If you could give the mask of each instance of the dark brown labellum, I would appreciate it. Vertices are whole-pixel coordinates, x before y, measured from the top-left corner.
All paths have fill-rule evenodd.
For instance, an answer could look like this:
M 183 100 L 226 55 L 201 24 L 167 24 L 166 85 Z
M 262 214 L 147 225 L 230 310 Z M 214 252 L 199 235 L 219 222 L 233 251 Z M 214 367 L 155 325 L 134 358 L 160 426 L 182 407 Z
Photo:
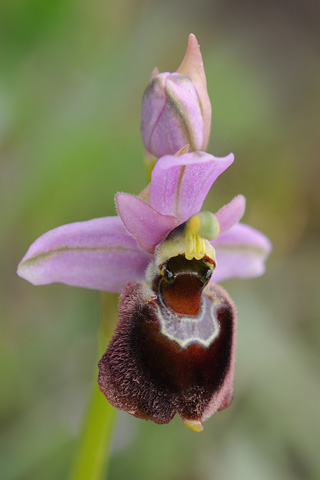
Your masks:
M 139 418 L 148 419 L 160 424 L 168 423 L 178 413 L 188 426 L 194 422 L 199 425 L 216 411 L 224 408 L 231 403 L 233 388 L 234 334 L 236 318 L 234 306 L 227 293 L 218 285 L 211 283 L 206 286 L 209 266 L 206 260 L 193 262 L 175 258 L 175 261 L 168 262 L 154 280 L 152 288 L 138 282 L 130 282 L 123 288 L 120 299 L 119 318 L 115 332 L 105 353 L 99 362 L 99 387 L 111 404 Z

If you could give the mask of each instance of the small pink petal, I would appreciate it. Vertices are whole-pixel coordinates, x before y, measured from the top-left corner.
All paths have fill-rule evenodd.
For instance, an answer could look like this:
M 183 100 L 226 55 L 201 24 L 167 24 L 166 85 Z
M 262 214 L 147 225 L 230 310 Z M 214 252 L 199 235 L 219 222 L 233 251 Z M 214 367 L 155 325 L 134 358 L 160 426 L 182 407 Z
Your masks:
M 119 292 L 125 283 L 131 280 L 144 278 L 144 273 L 151 257 L 140 249 L 135 239 L 128 234 L 119 217 L 105 217 L 83 222 L 79 222 L 61 226 L 46 233 L 37 239 L 31 246 L 19 265 L 17 274 L 35 285 L 39 285 L 60 282 L 70 285 L 114 292 Z
M 223 207 L 215 214 L 218 220 L 220 228 L 220 235 L 222 235 L 228 231 L 232 227 L 239 222 L 243 215 L 245 210 L 246 201 L 244 196 L 238 195 L 229 203 Z
M 140 247 L 144 250 L 150 253 L 153 253 L 155 246 L 163 240 L 169 232 L 175 228 L 178 224 L 177 220 L 174 216 L 163 215 L 139 198 L 129 194 L 123 193 L 117 193 L 116 198 L 117 210 L 122 221 L 129 233 L 135 237 Z
M 220 282 L 229 278 L 235 277 L 240 278 L 248 278 L 260 276 L 265 272 L 265 261 L 272 249 L 271 241 L 262 233 L 250 226 L 240 223 L 234 226 L 226 233 L 211 242 L 216 251 L 217 265 L 212 277 L 213 282 Z
M 152 172 L 152 176 L 150 188 L 149 202 L 151 206 L 164 215 L 171 215 L 176 216 L 180 224 L 192 216 L 200 211 L 204 200 L 212 185 L 220 174 L 230 166 L 234 159 L 233 153 L 223 158 L 218 158 L 204 152 L 192 152 L 178 156 L 167 155 L 159 159 Z
M 199 45 L 194 34 L 190 34 L 188 38 L 188 45 L 185 57 L 182 62 L 177 71 L 191 79 L 195 87 L 199 97 L 203 118 L 204 127 L 203 128 L 203 141 L 202 150 L 205 151 L 208 144 L 210 134 L 211 122 L 211 111 L 212 113 L 211 105 L 207 89 L 206 77 Z

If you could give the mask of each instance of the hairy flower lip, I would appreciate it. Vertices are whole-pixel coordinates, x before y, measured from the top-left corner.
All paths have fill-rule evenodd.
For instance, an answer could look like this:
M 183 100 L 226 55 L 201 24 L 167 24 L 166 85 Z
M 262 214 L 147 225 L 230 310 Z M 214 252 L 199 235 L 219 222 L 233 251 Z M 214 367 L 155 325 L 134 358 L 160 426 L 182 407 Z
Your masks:
M 158 424 L 168 424 L 176 414 L 181 416 L 183 422 L 190 427 L 196 423 L 197 431 L 202 431 L 201 423 L 217 411 L 227 407 L 231 402 L 233 394 L 234 354 L 234 337 L 236 325 L 236 312 L 233 303 L 226 292 L 220 286 L 212 284 L 204 289 L 203 294 L 211 308 L 199 314 L 206 325 L 204 332 L 208 336 L 208 342 L 203 343 L 200 338 L 190 342 L 177 338 L 175 334 L 189 335 L 187 326 L 189 319 L 185 319 L 187 330 L 180 330 L 179 323 L 184 321 L 183 314 L 172 323 L 166 323 L 165 318 L 161 318 L 161 305 L 151 289 L 140 282 L 130 282 L 122 290 L 120 300 L 119 319 L 115 332 L 105 353 L 100 360 L 98 382 L 101 391 L 112 405 L 139 418 L 153 421 Z M 211 321 L 215 323 L 215 334 L 211 335 Z

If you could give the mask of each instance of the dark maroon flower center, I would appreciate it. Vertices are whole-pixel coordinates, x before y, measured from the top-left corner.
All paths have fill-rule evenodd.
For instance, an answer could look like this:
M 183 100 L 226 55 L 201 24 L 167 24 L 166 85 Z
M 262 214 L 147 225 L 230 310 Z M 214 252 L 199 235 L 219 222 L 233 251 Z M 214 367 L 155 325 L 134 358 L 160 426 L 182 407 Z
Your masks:
M 235 314 L 232 302 L 222 288 L 214 284 L 207 285 L 213 269 L 213 264 L 206 258 L 199 260 L 187 260 L 181 254 L 168 260 L 155 277 L 151 288 L 140 282 L 131 282 L 126 285 L 121 293 L 118 325 L 108 348 L 99 363 L 99 381 L 100 389 L 113 406 L 124 410 L 139 418 L 150 419 L 157 423 L 167 423 L 178 413 L 185 423 L 196 422 L 198 428 L 202 421 L 216 411 L 226 407 L 232 399 L 233 353 L 233 335 Z

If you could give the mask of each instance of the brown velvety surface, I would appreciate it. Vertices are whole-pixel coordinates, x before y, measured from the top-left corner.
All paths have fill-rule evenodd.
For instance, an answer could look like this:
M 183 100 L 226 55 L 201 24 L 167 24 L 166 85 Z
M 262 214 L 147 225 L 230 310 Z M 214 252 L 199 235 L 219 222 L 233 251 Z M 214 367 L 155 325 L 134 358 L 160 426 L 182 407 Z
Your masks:
M 209 295 L 205 295 L 216 304 L 215 313 L 220 329 L 219 335 L 208 348 L 195 343 L 184 348 L 160 333 L 160 323 L 156 315 L 155 296 L 152 291 L 138 282 L 131 282 L 124 287 L 121 297 L 118 323 L 113 337 L 105 353 L 99 363 L 99 387 L 111 404 L 139 418 L 149 419 L 159 424 L 168 423 L 177 413 L 184 418 L 199 420 L 213 395 L 221 388 L 230 366 L 230 358 L 233 330 L 233 309 L 224 296 L 220 287 L 210 286 Z

